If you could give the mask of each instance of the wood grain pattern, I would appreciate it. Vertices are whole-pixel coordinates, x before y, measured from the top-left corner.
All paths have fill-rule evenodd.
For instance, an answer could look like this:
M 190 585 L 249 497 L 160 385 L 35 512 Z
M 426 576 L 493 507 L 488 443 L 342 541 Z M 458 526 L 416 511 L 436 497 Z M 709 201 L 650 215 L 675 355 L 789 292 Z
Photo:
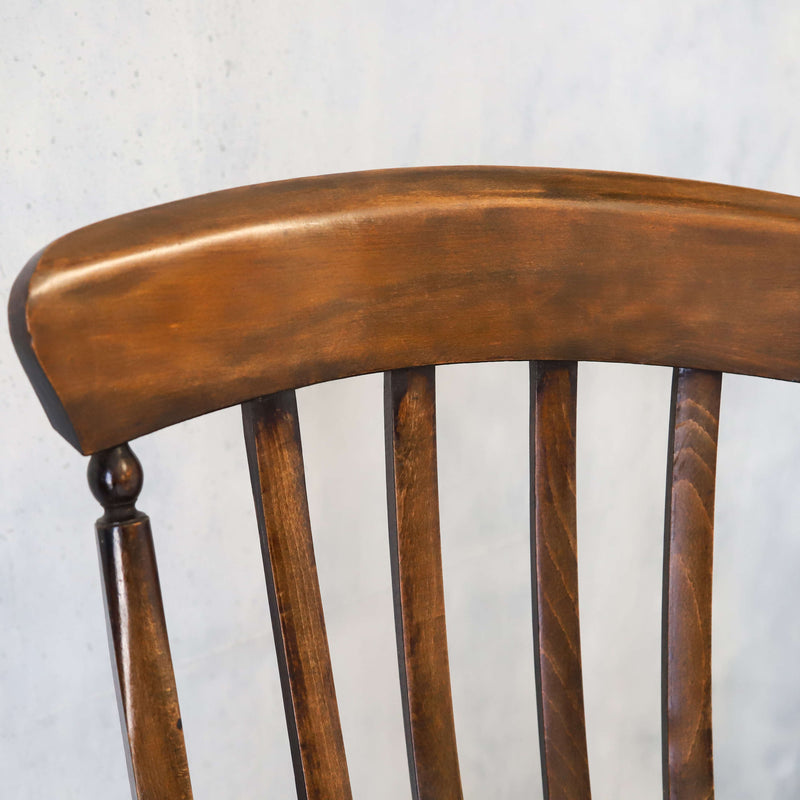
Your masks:
M 714 504 L 718 427 L 722 377 L 720 373 L 677 368 L 674 372 L 672 395 L 665 532 L 662 667 L 663 780 L 665 800 L 706 800 L 714 795 L 712 738 L 711 689 L 711 618 Z
M 244 429 L 280 674 L 298 795 L 301 800 L 350 800 L 351 793 L 313 548 L 295 392 L 288 391 L 250 401 L 243 406 Z
M 135 501 L 141 487 L 142 472 L 139 463 L 126 444 L 95 455 L 90 463 L 89 478 L 92 489 L 107 511 L 96 523 L 110 646 L 132 792 L 134 798 L 140 800 L 191 800 L 192 794 L 181 719 L 167 633 L 149 518 L 135 509 Z
M 535 659 L 545 800 L 590 800 L 579 632 L 575 496 L 576 360 L 679 365 L 673 385 L 665 543 L 663 625 L 663 733 L 664 797 L 673 800 L 713 797 L 710 666 L 714 488 L 721 371 L 800 381 L 800 199 L 745 189 L 638 175 L 515 168 L 463 167 L 403 170 L 318 177 L 228 190 L 116 217 L 69 234 L 36 254 L 17 278 L 8 304 L 12 341 L 54 428 L 91 459 L 89 482 L 106 511 L 97 528 L 113 655 L 133 788 L 140 799 L 192 797 L 149 522 L 135 507 L 142 469 L 122 441 L 225 406 L 243 402 L 244 427 L 297 785 L 301 799 L 349 800 L 351 794 L 313 552 L 294 388 L 346 376 L 385 370 L 389 519 L 399 659 L 413 795 L 420 800 L 461 798 L 448 663 L 438 521 L 434 368 L 422 365 L 476 361 L 542 359 L 531 363 L 531 505 Z
M 64 237 L 37 254 L 15 284 L 9 305 L 14 343 L 56 428 L 85 453 L 91 452 L 188 418 L 272 392 L 345 376 L 425 364 L 532 358 L 608 361 L 676 365 L 800 380 L 800 277 L 800 199 L 738 188 L 652 177 L 559 170 L 465 167 L 404 170 L 320 177 L 235 189 L 151 208 L 98 223 Z
M 578 599 L 575 435 L 576 415 L 577 364 L 573 362 L 540 362 L 531 362 L 531 500 L 534 648 L 544 800 L 590 800 L 590 786 L 583 699 Z
M 435 369 L 430 367 L 394 371 L 385 375 L 385 418 L 389 531 L 398 653 L 409 766 L 413 800 L 461 800 L 462 794 L 452 704 L 446 630 L 439 522 L 435 413 Z

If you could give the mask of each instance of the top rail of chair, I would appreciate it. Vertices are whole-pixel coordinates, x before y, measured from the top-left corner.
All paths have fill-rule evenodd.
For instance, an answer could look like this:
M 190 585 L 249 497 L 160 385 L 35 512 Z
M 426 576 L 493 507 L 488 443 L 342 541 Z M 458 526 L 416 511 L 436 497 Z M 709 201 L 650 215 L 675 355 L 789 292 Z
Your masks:
M 191 417 L 275 391 L 356 374 L 431 363 L 516 359 L 575 359 L 676 365 L 800 380 L 800 198 L 728 186 L 639 175 L 547 169 L 496 167 L 443 167 L 330 175 L 231 189 L 145 209 L 93 224 L 60 238 L 34 256 L 16 282 L 9 305 L 12 334 L 19 355 L 55 428 L 87 454 Z

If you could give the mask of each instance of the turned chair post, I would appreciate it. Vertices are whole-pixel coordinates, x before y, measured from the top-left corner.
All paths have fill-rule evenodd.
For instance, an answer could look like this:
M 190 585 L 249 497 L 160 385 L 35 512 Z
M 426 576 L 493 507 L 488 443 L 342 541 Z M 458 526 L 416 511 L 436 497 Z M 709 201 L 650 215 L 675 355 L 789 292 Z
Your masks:
M 97 537 L 110 649 L 133 800 L 191 800 L 192 794 L 184 742 L 182 721 L 177 696 L 149 517 L 134 507 L 144 481 L 141 463 L 126 443 L 94 454 L 89 461 L 88 480 L 93 494 L 106 512 L 96 522 Z

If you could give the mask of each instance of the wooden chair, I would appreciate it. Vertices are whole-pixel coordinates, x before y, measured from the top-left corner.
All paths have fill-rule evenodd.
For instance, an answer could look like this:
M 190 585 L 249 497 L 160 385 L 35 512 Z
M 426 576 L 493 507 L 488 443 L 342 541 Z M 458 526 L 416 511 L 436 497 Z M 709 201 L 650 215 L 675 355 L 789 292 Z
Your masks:
M 148 518 L 134 507 L 143 473 L 126 441 L 200 414 L 240 403 L 299 798 L 351 797 L 313 552 L 294 388 L 322 381 L 384 370 L 389 527 L 400 678 L 413 797 L 427 800 L 461 797 L 450 690 L 438 524 L 434 364 L 512 359 L 531 361 L 531 524 L 535 658 L 544 796 L 550 798 L 590 798 L 582 690 L 576 563 L 575 436 L 577 360 L 616 361 L 675 366 L 669 441 L 663 600 L 663 777 L 665 798 L 705 798 L 713 795 L 710 687 L 712 532 L 721 373 L 726 371 L 800 381 L 800 199 L 739 188 L 633 175 L 531 169 L 466 167 L 404 170 L 318 177 L 228 190 L 119 216 L 66 235 L 35 255 L 17 280 L 10 301 L 10 324 L 16 348 L 53 426 L 90 460 L 89 484 L 106 511 L 97 524 L 111 642 L 133 792 L 138 798 L 190 798 L 190 781 Z

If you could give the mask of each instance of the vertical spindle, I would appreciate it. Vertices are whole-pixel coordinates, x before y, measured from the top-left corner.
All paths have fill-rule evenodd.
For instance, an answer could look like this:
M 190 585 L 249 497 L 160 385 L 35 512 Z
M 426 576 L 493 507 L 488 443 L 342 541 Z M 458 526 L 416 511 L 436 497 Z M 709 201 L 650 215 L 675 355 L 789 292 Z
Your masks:
M 132 793 L 135 800 L 190 800 L 192 795 L 180 713 L 167 633 L 149 518 L 134 506 L 143 484 L 142 465 L 126 443 L 92 455 L 88 470 L 89 486 L 105 512 L 96 525 L 110 647 Z

